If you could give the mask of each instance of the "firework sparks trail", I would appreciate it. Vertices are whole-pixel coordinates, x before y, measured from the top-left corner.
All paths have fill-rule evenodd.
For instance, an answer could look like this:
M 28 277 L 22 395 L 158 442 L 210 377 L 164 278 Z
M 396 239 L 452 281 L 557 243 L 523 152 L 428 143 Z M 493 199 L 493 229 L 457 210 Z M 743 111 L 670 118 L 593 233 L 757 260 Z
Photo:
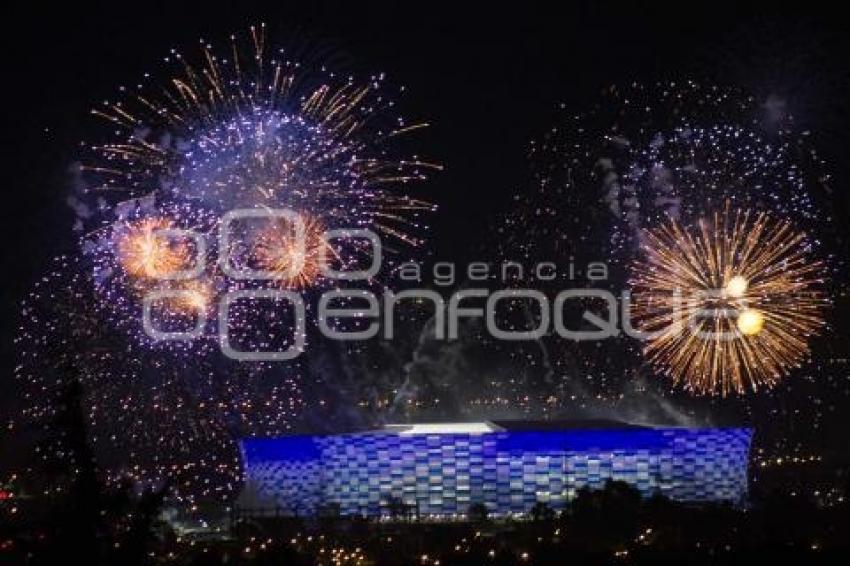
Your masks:
M 632 317 L 641 329 L 655 334 L 643 348 L 649 361 L 687 389 L 698 393 L 718 394 L 742 393 L 772 386 L 793 367 L 798 366 L 809 352 L 808 340 L 824 327 L 823 311 L 828 301 L 822 289 L 825 266 L 822 262 L 810 259 L 811 247 L 804 234 L 796 231 L 790 222 L 747 210 L 731 210 L 728 201 L 725 208 L 698 222 L 698 229 L 692 232 L 673 220 L 654 230 L 645 231 L 644 256 L 633 264 L 631 281 L 633 288 Z
M 250 30 L 248 41 L 235 35 L 224 51 L 203 40 L 196 57 L 173 50 L 165 59 L 165 72 L 146 74 L 138 84 L 122 87 L 117 99 L 104 102 L 91 113 L 108 126 L 98 140 L 84 144 L 74 202 L 83 249 L 80 257 L 62 258 L 25 302 L 19 336 L 17 377 L 26 383 L 25 418 L 40 422 L 52 413 L 62 360 L 72 360 L 83 384 L 96 446 L 116 462 L 108 471 L 146 481 L 172 480 L 178 497 L 231 496 L 238 486 L 239 464 L 233 438 L 286 433 L 306 413 L 306 402 L 323 405 L 322 391 L 305 391 L 302 386 L 309 363 L 297 360 L 287 366 L 229 361 L 219 352 L 212 315 L 226 292 L 281 286 L 295 287 L 308 298 L 329 283 L 318 272 L 323 260 L 337 261 L 340 271 L 357 258 L 362 243 L 341 237 L 330 249 L 320 237 L 325 229 L 368 229 L 380 236 L 387 256 L 383 269 L 421 254 L 428 228 L 425 218 L 435 206 L 413 195 L 414 186 L 442 167 L 405 150 L 405 139 L 428 125 L 403 119 L 396 111 L 396 91 L 387 86 L 383 75 L 350 78 L 295 62 L 282 50 L 272 50 L 263 25 Z M 275 281 L 237 281 L 226 277 L 219 266 L 216 236 L 226 213 L 238 209 L 290 209 L 306 220 L 308 240 L 303 257 L 293 257 L 283 228 L 272 223 L 238 227 L 242 240 L 228 254 L 236 265 L 255 262 L 282 275 Z M 231 311 L 231 326 L 248 329 L 242 347 L 257 350 L 274 348 L 288 321 L 275 309 L 238 304 Z M 156 327 L 191 327 L 201 312 L 209 325 L 195 341 L 156 341 L 143 332 L 141 307 L 151 291 L 168 291 L 152 310 Z M 293 264 L 300 265 L 294 278 L 288 275 Z
M 566 287 L 603 287 L 617 294 L 629 288 L 631 265 L 642 249 L 647 231 L 672 219 L 682 226 L 692 226 L 709 211 L 721 209 L 728 199 L 734 207 L 789 220 L 814 246 L 835 235 L 834 215 L 827 201 L 831 181 L 828 168 L 814 146 L 812 137 L 787 115 L 781 123 L 765 129 L 765 103 L 740 88 L 686 80 L 613 85 L 604 89 L 596 102 L 582 112 L 563 103 L 551 128 L 529 145 L 530 185 L 516 194 L 494 228 L 497 238 L 486 237 L 483 252 L 492 254 L 496 263 L 513 262 L 531 266 L 546 262 L 576 267 L 550 281 L 538 281 L 530 268 L 514 285 L 542 290 L 552 297 Z M 570 342 L 548 335 L 535 343 L 495 344 L 512 358 L 525 396 L 542 399 L 554 398 L 569 411 L 594 406 L 620 406 L 636 383 L 663 396 L 671 393 L 666 380 L 652 380 L 653 366 L 644 362 L 641 343 L 624 335 L 601 342 Z M 592 262 L 604 263 L 608 267 L 605 281 L 588 281 L 587 266 Z M 504 326 L 525 318 L 519 307 L 505 314 Z M 818 379 L 809 365 L 796 374 L 809 382 Z M 822 257 L 830 274 L 838 263 L 829 255 Z M 819 402 L 828 402 L 829 392 L 818 391 Z M 582 326 L 581 309 L 575 309 L 575 321 Z M 693 403 L 684 394 L 679 401 Z
M 278 222 L 269 227 L 257 238 L 256 249 L 259 264 L 265 269 L 275 273 L 285 274 L 294 273 L 288 277 L 281 277 L 280 282 L 286 287 L 303 288 L 313 285 L 321 275 L 323 266 L 327 264 L 334 255 L 334 251 L 324 237 L 325 229 L 321 222 L 314 218 L 308 217 L 304 219 L 304 237 L 302 242 L 296 242 L 291 227 L 285 222 Z

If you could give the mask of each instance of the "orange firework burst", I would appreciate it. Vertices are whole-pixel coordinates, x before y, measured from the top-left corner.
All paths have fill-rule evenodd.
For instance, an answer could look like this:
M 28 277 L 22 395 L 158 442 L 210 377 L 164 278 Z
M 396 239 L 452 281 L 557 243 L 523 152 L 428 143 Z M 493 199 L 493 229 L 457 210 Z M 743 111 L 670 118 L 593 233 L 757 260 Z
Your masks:
M 174 228 L 170 220 L 159 218 L 147 218 L 130 225 L 128 230 L 119 239 L 117 247 L 121 264 L 127 273 L 135 277 L 146 278 L 163 278 L 178 272 L 191 264 L 191 260 L 188 247 L 184 244 L 171 241 L 162 231 Z
M 279 274 L 279 280 L 285 287 L 303 288 L 313 285 L 321 274 L 323 264 L 329 260 L 332 252 L 324 237 L 325 227 L 319 219 L 309 215 L 301 215 L 304 225 L 303 245 L 298 242 L 291 224 L 285 221 L 275 222 L 257 238 L 255 250 L 258 262 L 263 269 Z
M 203 281 L 195 280 L 191 280 L 177 289 L 181 293 L 175 296 L 169 305 L 178 312 L 195 313 L 207 311 L 209 307 L 213 293 L 210 285 Z
M 652 333 L 644 347 L 645 356 L 655 367 L 696 393 L 725 395 L 772 385 L 792 368 L 799 365 L 809 352 L 808 339 L 824 326 L 823 311 L 829 300 L 822 290 L 825 267 L 821 261 L 810 261 L 808 240 L 787 221 L 773 219 L 767 214 L 739 210 L 731 211 L 728 201 L 724 210 L 698 222 L 698 230 L 690 231 L 673 221 L 644 233 L 643 257 L 632 265 L 632 317 L 637 328 Z

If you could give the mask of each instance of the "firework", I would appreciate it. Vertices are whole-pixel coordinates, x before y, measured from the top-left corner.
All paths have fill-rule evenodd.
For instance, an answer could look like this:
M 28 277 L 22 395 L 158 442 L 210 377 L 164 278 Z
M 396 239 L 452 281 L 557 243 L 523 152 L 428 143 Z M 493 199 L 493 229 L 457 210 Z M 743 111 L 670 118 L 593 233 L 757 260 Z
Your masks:
M 323 239 L 325 229 L 368 229 L 382 236 L 383 250 L 395 252 L 383 267 L 419 254 L 428 228 L 423 219 L 434 206 L 412 195 L 416 183 L 440 167 L 398 148 L 404 137 L 428 125 L 404 120 L 396 112 L 393 92 L 380 75 L 354 78 L 299 64 L 267 44 L 264 27 L 258 27 L 223 50 L 202 42 L 196 58 L 171 51 L 164 71 L 146 74 L 139 84 L 122 88 L 119 96 L 92 111 L 109 126 L 97 140 L 84 144 L 75 199 L 82 250 L 80 257 L 63 258 L 26 301 L 17 346 L 20 361 L 15 372 L 26 392 L 24 416 L 35 423 L 51 416 L 64 360 L 72 361 L 80 376 L 93 437 L 108 473 L 154 483 L 170 479 L 178 497 L 230 496 L 238 486 L 239 462 L 233 438 L 285 433 L 304 420 L 307 404 L 318 422 L 349 414 L 345 406 L 322 412 L 339 371 L 327 371 L 307 357 L 284 364 L 238 363 L 219 353 L 215 313 L 225 292 L 281 286 L 297 287 L 308 299 L 326 283 L 319 270 L 326 258 L 345 265 L 362 244 L 340 238 L 332 251 Z M 285 209 L 299 212 L 307 228 L 306 248 L 300 256 L 282 226 L 271 221 L 232 228 L 241 237 L 226 254 L 233 264 L 281 272 L 276 281 L 233 280 L 221 270 L 217 236 L 225 213 L 238 209 Z M 238 303 L 230 311 L 231 328 L 248 330 L 240 345 L 255 350 L 272 349 L 286 332 L 279 313 L 260 305 Z M 141 308 L 151 292 L 164 292 L 150 308 L 154 327 L 178 331 L 193 327 L 204 313 L 207 324 L 195 341 L 154 340 L 143 331 Z M 348 353 L 333 352 L 340 360 Z
M 131 276 L 156 279 L 168 277 L 182 270 L 191 262 L 186 246 L 181 243 L 174 244 L 161 232 L 173 228 L 172 223 L 165 219 L 149 218 L 128 227 L 127 232 L 121 236 L 117 244 L 119 260 L 124 270 Z
M 698 229 L 691 233 L 677 221 L 670 221 L 659 228 L 645 232 L 643 249 L 645 256 L 633 264 L 631 282 L 633 286 L 632 316 L 639 329 L 653 334 L 643 349 L 648 360 L 689 390 L 699 393 L 739 394 L 770 386 L 804 360 L 809 351 L 808 340 L 824 326 L 823 311 L 827 301 L 822 289 L 825 266 L 822 262 L 810 259 L 811 247 L 804 234 L 796 231 L 790 222 L 747 210 L 732 210 L 728 203 L 724 209 L 698 222 Z
M 302 242 L 296 242 L 292 227 L 286 222 L 275 222 L 257 238 L 256 251 L 258 262 L 265 270 L 279 274 L 279 280 L 284 286 L 302 288 L 313 285 L 321 275 L 322 268 L 331 259 L 332 251 L 324 237 L 325 229 L 321 222 L 314 218 L 302 215 L 304 226 L 304 236 Z
M 38 283 L 23 305 L 20 330 L 15 341 L 20 361 L 15 371 L 23 392 L 22 418 L 38 431 L 43 430 L 48 437 L 56 434 L 48 428 L 57 411 L 53 403 L 71 378 L 77 380 L 86 392 L 82 401 L 90 431 L 90 439 L 108 479 L 132 478 L 144 485 L 159 485 L 165 480 L 176 486 L 175 496 L 191 501 L 195 497 L 226 497 L 239 479 L 239 461 L 229 432 L 234 415 L 250 415 L 247 409 L 238 405 L 240 382 L 231 371 L 215 382 L 203 365 L 191 365 L 171 352 L 160 352 L 154 356 L 147 354 L 132 340 L 128 341 L 110 322 L 110 312 L 102 303 L 96 291 L 92 275 L 76 257 L 59 257 L 53 270 Z M 279 419 L 291 418 L 293 413 L 280 406 Z M 201 469 L 200 462 L 207 462 L 207 470 Z M 61 445 L 53 449 L 61 455 Z
M 584 114 L 565 111 L 549 132 L 529 147 L 536 189 L 517 196 L 516 212 L 506 217 L 507 252 L 516 255 L 530 247 L 526 241 L 542 237 L 553 241 L 554 251 L 594 260 L 606 259 L 613 267 L 626 267 L 640 244 L 641 231 L 671 217 L 687 223 L 703 216 L 707 205 L 720 207 L 729 198 L 740 206 L 775 213 L 809 232 L 822 232 L 830 218 L 820 205 L 831 180 L 808 136 L 795 128 L 793 118 L 788 115 L 781 129 L 764 127 L 765 104 L 740 89 L 682 81 L 607 87 L 599 102 Z M 530 227 L 532 215 L 539 220 Z M 550 227 L 548 220 L 559 223 Z
M 552 296 L 569 287 L 604 287 L 616 295 L 627 288 L 631 265 L 640 250 L 644 232 L 672 218 L 682 225 L 693 225 L 710 210 L 723 208 L 726 199 L 741 209 L 750 209 L 788 220 L 815 242 L 832 237 L 835 228 L 831 210 L 825 203 L 831 180 L 808 132 L 799 129 L 789 114 L 779 125 L 765 120 L 766 102 L 737 87 L 686 81 L 670 81 L 647 84 L 637 82 L 605 88 L 591 106 L 583 110 L 561 104 L 551 128 L 529 146 L 530 177 L 528 186 L 516 194 L 493 230 L 499 237 L 486 236 L 485 251 L 494 255 L 494 262 L 515 261 L 529 266 L 552 261 L 558 266 L 576 264 L 576 274 L 560 275 L 551 281 L 536 280 L 531 269 L 516 286 L 531 286 Z M 624 404 L 624 394 L 640 382 L 647 393 L 667 394 L 651 376 L 652 367 L 644 363 L 640 343 L 623 335 L 605 341 L 573 343 L 549 335 L 536 342 L 494 345 L 511 355 L 517 378 L 540 398 L 556 397 L 567 411 L 581 410 L 587 405 L 607 409 Z M 604 262 L 609 269 L 605 281 L 588 281 L 584 267 L 591 262 Z M 586 324 L 577 308 L 572 328 Z M 801 379 L 816 379 L 804 370 L 797 373 Z M 521 313 L 507 313 L 514 320 L 525 316 Z M 682 394 L 680 402 L 694 403 Z
M 190 315 L 202 312 L 210 317 L 216 305 L 216 298 L 223 287 L 220 275 L 213 269 L 215 258 L 206 243 L 218 219 L 213 214 L 200 212 L 190 216 L 190 206 L 169 204 L 154 207 L 152 201 L 143 199 L 120 207 L 116 212 L 118 219 L 86 235 L 83 245 L 83 255 L 87 260 L 74 264 L 89 269 L 103 309 L 111 314 L 110 325 L 130 339 L 149 348 L 193 350 L 201 354 L 210 348 L 211 340 L 206 339 L 214 331 L 208 328 L 196 342 L 154 341 L 144 332 L 140 319 L 144 300 L 152 292 L 163 292 L 161 300 L 155 301 L 152 316 L 157 328 L 174 322 L 176 329 L 193 326 Z
M 206 281 L 192 280 L 176 288 L 179 292 L 169 298 L 169 304 L 176 310 L 190 313 L 209 312 L 214 294 L 210 284 Z
M 97 201 L 87 209 L 100 211 L 79 220 L 87 229 L 84 248 L 96 268 L 98 287 L 120 327 L 128 317 L 138 319 L 139 304 L 148 290 L 180 290 L 185 286 L 169 281 L 175 271 L 183 272 L 194 260 L 207 262 L 194 283 L 205 288 L 204 301 L 214 304 L 221 295 L 230 291 L 264 287 L 264 282 L 233 281 L 220 271 L 216 260 L 226 254 L 233 266 L 257 263 L 266 270 L 280 273 L 279 284 L 306 290 L 326 282 L 318 273 L 328 249 L 319 236 L 324 229 L 368 229 L 382 236 L 383 250 L 411 253 L 422 245 L 425 226 L 419 217 L 433 206 L 410 195 L 407 187 L 441 166 L 394 150 L 394 141 L 428 125 L 408 122 L 394 114 L 395 103 L 378 75 L 359 80 L 324 71 L 311 74 L 281 51 L 270 50 L 263 26 L 251 29 L 247 49 L 235 35 L 225 53 L 202 41 L 197 62 L 174 50 L 165 61 L 174 67 L 164 85 L 148 78 L 132 88 L 123 88 L 120 100 L 106 102 L 92 113 L 110 124 L 108 138 L 88 145 L 82 168 L 82 198 Z M 245 209 L 299 211 L 308 228 L 306 248 L 301 255 L 276 221 L 269 219 L 266 226 L 241 227 L 241 241 L 230 250 L 215 249 L 221 218 L 230 211 Z M 205 240 L 209 258 L 191 258 L 190 244 L 158 234 L 165 228 L 193 232 Z M 355 257 L 359 243 L 340 240 L 336 259 Z M 394 261 L 411 258 L 391 253 L 383 268 L 390 270 Z M 185 311 L 186 301 L 171 301 L 163 306 Z M 133 336 L 144 344 L 151 342 L 138 330 Z M 186 342 L 172 347 L 193 348 Z
M 425 179 L 427 172 L 441 167 L 415 157 L 400 156 L 391 151 L 393 140 L 427 126 L 392 116 L 394 103 L 383 90 L 383 76 L 373 76 L 359 82 L 352 78 L 341 79 L 331 72 L 310 76 L 280 50 L 269 53 L 264 27 L 251 28 L 250 48 L 246 54 L 235 35 L 226 55 L 218 54 L 210 44 L 202 41 L 197 65 L 175 50 L 165 61 L 176 66 L 163 94 L 160 84 L 147 85 L 147 80 L 133 89 L 123 89 L 122 99 L 93 110 L 93 114 L 108 121 L 118 138 L 90 145 L 91 157 L 83 166 L 88 194 L 111 195 L 117 201 L 155 193 L 160 202 L 181 201 L 221 213 L 238 208 L 269 207 L 302 210 L 318 216 L 326 225 L 335 224 L 348 228 L 367 227 L 410 244 L 422 243 L 414 233 L 423 227 L 417 221 L 419 213 L 434 207 L 397 190 L 400 185 Z

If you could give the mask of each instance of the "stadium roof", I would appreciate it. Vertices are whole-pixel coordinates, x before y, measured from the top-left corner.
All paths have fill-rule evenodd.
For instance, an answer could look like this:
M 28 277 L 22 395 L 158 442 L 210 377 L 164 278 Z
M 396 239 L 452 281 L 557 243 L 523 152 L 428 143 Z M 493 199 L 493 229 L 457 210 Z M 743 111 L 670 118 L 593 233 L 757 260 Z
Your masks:
M 493 421 L 493 424 L 505 430 L 518 430 L 523 431 L 546 430 L 611 430 L 634 429 L 649 429 L 653 427 L 634 424 L 608 419 L 563 419 L 561 420 L 501 420 Z
M 379 430 L 383 432 L 395 432 L 401 435 L 432 434 L 478 434 L 502 431 L 537 431 L 560 430 L 606 430 L 645 429 L 649 427 L 611 420 L 597 419 L 573 420 L 505 420 L 470 422 L 452 422 L 389 424 Z

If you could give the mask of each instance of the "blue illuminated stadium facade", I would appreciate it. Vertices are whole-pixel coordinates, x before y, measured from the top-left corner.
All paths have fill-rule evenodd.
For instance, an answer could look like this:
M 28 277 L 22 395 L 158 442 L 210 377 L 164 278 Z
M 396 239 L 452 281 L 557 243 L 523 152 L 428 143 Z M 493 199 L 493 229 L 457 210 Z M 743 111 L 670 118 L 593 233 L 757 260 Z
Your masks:
M 332 435 L 246 439 L 241 442 L 247 486 L 266 503 L 288 513 L 308 516 L 328 507 L 337 508 L 342 515 L 387 515 L 390 501 L 401 502 L 425 515 L 452 516 L 465 514 L 472 503 L 484 503 L 492 515 L 526 513 L 538 501 L 558 510 L 583 487 L 601 488 L 608 479 L 627 481 L 647 496 L 657 491 L 679 501 L 743 501 L 747 493 L 747 466 L 752 430 L 743 428 L 652 428 L 605 421 L 573 423 L 498 422 L 433 425 L 395 425 L 372 431 Z

